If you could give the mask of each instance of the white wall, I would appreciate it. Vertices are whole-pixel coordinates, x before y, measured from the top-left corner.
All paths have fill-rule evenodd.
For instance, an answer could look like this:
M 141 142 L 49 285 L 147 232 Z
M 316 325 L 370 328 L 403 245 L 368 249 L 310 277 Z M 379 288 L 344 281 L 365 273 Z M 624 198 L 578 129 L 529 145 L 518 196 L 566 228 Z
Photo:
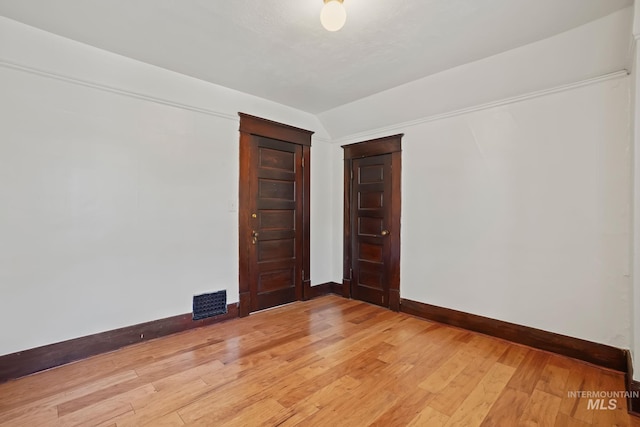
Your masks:
M 311 272 L 312 284 L 321 284 L 333 281 L 332 269 L 333 245 L 334 217 L 333 213 L 335 209 L 342 209 L 342 204 L 335 205 L 332 195 L 332 187 L 331 183 L 334 170 L 331 156 L 333 152 L 333 146 L 327 142 L 315 142 L 312 147 L 311 164 L 311 210 L 310 214 L 311 230 Z
M 631 301 L 632 309 L 632 325 L 633 331 L 631 348 L 634 368 L 633 376 L 635 381 L 640 381 L 640 251 L 640 111 L 637 106 L 640 101 L 640 89 L 638 69 L 640 62 L 640 55 L 637 41 L 640 37 L 640 8 L 634 6 L 634 20 L 632 36 L 634 40 L 630 54 L 631 70 L 630 78 L 631 94 L 631 130 L 632 136 L 631 140 L 632 152 L 632 191 L 630 196 L 632 201 L 632 226 L 633 236 L 630 243 L 632 250 L 631 266 L 632 270 L 632 297 Z
M 316 118 L 306 113 L 105 52 L 0 17 L 0 273 L 0 322 L 3 326 L 0 355 L 89 334 L 189 312 L 192 295 L 226 288 L 229 302 L 238 301 L 237 212 L 238 188 L 238 110 L 316 131 L 321 137 L 326 135 Z M 331 244 L 324 231 L 331 228 L 330 205 L 322 202 L 327 190 L 314 183 L 312 205 L 312 284 L 329 281 Z M 330 170 L 322 167 L 332 148 L 316 139 L 312 151 L 313 180 L 318 183 L 330 180 Z
M 435 121 L 404 127 L 403 144 L 401 267 L 401 297 L 628 349 L 631 337 L 629 258 L 630 222 L 629 79 L 625 76 L 561 92 Z M 334 264 L 335 278 L 339 277 L 340 266 Z

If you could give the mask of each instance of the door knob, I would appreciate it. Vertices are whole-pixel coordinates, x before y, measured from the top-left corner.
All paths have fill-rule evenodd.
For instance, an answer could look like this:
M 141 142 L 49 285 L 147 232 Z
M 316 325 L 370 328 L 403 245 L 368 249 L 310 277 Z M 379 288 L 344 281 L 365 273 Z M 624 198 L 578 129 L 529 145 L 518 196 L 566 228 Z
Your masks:
M 389 230 L 385 230 L 387 229 L 383 230 L 382 229 L 381 235 L 383 236 L 387 236 L 389 234 Z
M 252 230 L 252 244 L 256 244 L 259 233 L 254 230 L 253 232 Z

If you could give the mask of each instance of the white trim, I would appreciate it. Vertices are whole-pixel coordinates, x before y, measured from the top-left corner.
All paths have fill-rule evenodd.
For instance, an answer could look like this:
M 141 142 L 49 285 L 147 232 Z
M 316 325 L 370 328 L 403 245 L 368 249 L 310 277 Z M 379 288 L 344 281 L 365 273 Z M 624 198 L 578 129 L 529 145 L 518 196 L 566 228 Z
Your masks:
M 36 75 L 90 88 L 100 90 L 164 105 L 205 114 L 234 121 L 240 121 L 237 115 L 226 113 L 173 101 L 140 93 L 103 84 L 68 76 L 63 75 L 15 63 L 0 58 L 0 67 L 12 69 L 25 72 Z
M 524 101 L 535 98 L 566 91 L 614 79 L 625 77 L 629 75 L 629 71 L 625 69 L 619 71 L 580 81 L 547 89 L 537 91 L 526 94 L 465 108 L 445 113 L 428 116 L 418 119 L 362 132 L 353 134 L 331 140 L 333 144 L 339 144 L 350 143 L 356 140 L 365 140 L 385 134 L 398 133 L 406 128 L 430 122 L 497 107 Z

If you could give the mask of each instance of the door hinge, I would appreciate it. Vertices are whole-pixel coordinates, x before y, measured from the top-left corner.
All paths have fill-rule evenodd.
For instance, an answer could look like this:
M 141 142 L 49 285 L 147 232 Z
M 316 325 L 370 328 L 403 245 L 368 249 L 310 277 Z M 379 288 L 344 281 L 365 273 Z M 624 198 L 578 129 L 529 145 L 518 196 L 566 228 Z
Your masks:
M 354 269 L 350 268 L 349 277 L 349 279 L 353 279 L 353 270 Z
M 350 171 L 350 178 L 352 181 L 354 177 L 353 170 L 352 168 Z
M 303 282 L 305 278 L 305 272 L 306 271 L 302 270 L 302 278 Z
M 306 158 L 302 157 L 302 164 L 301 162 L 303 169 L 305 166 L 305 159 Z

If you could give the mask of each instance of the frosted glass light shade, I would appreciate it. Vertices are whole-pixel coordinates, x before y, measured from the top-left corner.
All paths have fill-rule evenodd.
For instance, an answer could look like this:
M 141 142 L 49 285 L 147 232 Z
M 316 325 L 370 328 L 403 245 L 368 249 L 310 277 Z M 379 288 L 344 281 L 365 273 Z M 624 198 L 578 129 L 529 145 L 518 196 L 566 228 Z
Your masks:
M 341 29 L 344 25 L 346 20 L 346 11 L 343 5 L 340 1 L 336 0 L 331 0 L 324 4 L 320 17 L 321 22 L 324 28 L 329 31 L 337 31 Z

